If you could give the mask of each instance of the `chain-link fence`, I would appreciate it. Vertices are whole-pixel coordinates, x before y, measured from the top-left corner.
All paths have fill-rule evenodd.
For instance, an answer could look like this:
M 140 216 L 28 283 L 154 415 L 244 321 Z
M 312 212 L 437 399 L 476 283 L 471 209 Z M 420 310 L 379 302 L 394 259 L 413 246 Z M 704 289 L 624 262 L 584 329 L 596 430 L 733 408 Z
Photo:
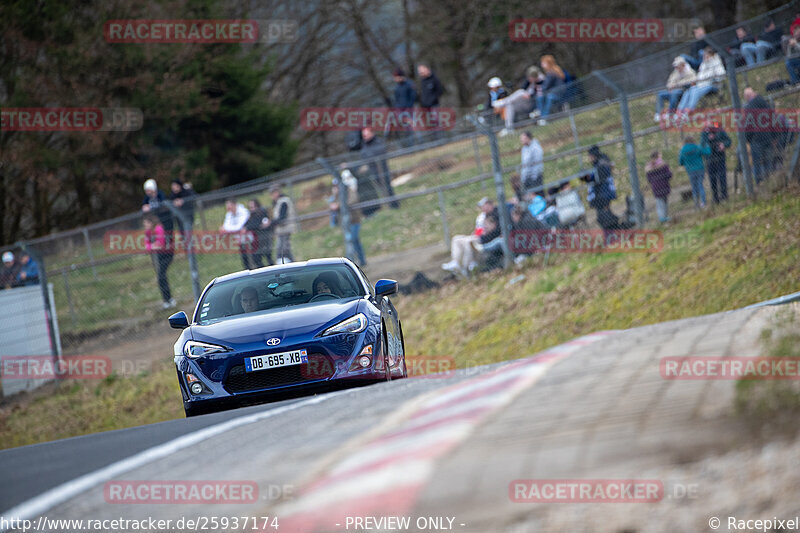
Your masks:
M 690 52 L 689 43 L 644 58 L 586 76 L 564 87 L 550 115 L 519 113 L 511 135 L 498 114 L 469 110 L 450 131 L 383 136 L 360 142 L 371 144 L 328 159 L 314 161 L 240 185 L 202 195 L 187 196 L 177 189 L 181 202 L 160 200 L 145 218 L 141 212 L 22 243 L 8 249 L 19 257 L 22 250 L 29 250 L 53 289 L 54 319 L 50 331 L 58 331 L 60 348 L 66 354 L 162 350 L 170 334 L 164 318 L 171 308 L 192 308 L 202 288 L 215 276 L 280 260 L 346 255 L 366 266 L 383 257 L 378 273 L 402 263 L 412 270 L 449 261 L 447 269 L 461 275 L 474 263 L 479 268 L 507 267 L 527 254 L 515 252 L 508 237 L 530 213 L 538 229 L 605 226 L 602 213 L 588 197 L 598 183 L 597 156 L 588 154 L 592 145 L 610 161 L 617 194 L 609 209 L 620 228 L 653 227 L 665 214 L 658 211 L 649 176 L 651 153 L 657 152 L 672 170 L 669 213 L 693 212 L 698 192 L 679 156 L 688 136 L 700 144 L 708 135 L 708 124 L 681 117 L 662 93 L 675 58 Z M 743 88 L 750 86 L 777 109 L 798 108 L 800 89 L 776 82 L 788 77 L 782 51 L 749 65 L 725 46 L 733 39 L 735 27 L 710 34 L 706 42 L 719 54 L 728 72 L 715 78 L 690 111 L 727 111 L 742 104 Z M 797 164 L 800 144 L 789 135 L 774 143 L 769 181 L 754 178 L 752 149 L 743 130 L 722 125 L 729 143 L 717 132 L 718 160 L 724 162 L 728 198 L 746 198 L 788 180 Z M 794 2 L 746 24 L 756 33 L 771 20 L 786 32 L 800 5 Z M 521 134 L 527 130 L 542 148 L 540 172 L 521 164 Z M 512 210 L 498 209 L 497 228 L 481 227 L 488 210 L 484 198 L 502 205 L 523 206 Z M 457 236 L 474 235 L 468 258 L 453 256 L 465 251 Z M 244 254 L 239 246 L 243 234 L 256 236 Z M 722 194 L 718 187 L 711 191 L 706 180 L 706 204 Z M 490 232 L 494 230 L 501 239 L 492 242 Z

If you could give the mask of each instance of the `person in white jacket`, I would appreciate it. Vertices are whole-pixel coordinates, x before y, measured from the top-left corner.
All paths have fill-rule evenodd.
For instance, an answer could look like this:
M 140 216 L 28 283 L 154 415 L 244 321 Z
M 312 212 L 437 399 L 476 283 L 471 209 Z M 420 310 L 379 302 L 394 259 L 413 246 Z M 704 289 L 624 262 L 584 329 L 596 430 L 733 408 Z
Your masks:
M 529 131 L 525 131 L 520 135 L 521 151 L 521 180 L 523 188 L 526 193 L 530 191 L 541 192 L 541 188 L 543 184 L 543 173 L 544 169 L 543 160 L 543 150 L 539 142 L 533 138 Z
M 714 89 L 713 83 L 724 78 L 727 73 L 720 58 L 711 47 L 707 47 L 703 55 L 703 60 L 697 72 L 696 80 L 695 84 L 684 92 L 678 105 L 678 112 L 684 114 L 691 110 L 695 109 L 701 98 L 710 92 Z
M 250 216 L 250 212 L 243 204 L 235 202 L 233 199 L 228 199 L 225 204 L 226 210 L 224 221 L 220 229 L 220 233 L 239 233 L 243 237 L 246 232 L 245 226 Z M 250 254 L 252 252 L 246 243 L 240 243 L 240 253 L 243 266 L 246 269 L 250 269 Z

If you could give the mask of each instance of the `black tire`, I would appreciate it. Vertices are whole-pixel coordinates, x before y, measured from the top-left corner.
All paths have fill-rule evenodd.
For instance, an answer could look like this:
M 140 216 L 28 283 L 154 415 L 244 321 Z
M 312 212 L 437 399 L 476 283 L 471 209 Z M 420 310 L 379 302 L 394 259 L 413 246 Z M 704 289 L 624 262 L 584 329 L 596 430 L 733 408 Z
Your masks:
M 406 355 L 402 325 L 399 321 L 398 326 L 400 334 L 402 355 L 402 366 L 403 372 L 401 377 L 395 379 L 402 379 L 408 377 L 405 357 Z
M 388 350 L 388 346 L 387 335 L 386 331 L 385 324 L 383 324 L 383 329 L 381 337 L 385 371 L 386 380 L 387 382 L 392 380 Z

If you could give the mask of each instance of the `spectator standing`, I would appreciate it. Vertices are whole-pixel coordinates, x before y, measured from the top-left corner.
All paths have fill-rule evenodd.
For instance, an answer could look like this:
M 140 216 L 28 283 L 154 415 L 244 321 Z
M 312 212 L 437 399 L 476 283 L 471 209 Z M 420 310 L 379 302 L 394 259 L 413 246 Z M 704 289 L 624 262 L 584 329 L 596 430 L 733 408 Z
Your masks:
M 687 136 L 684 141 L 684 145 L 679 154 L 679 164 L 685 168 L 689 176 L 692 189 L 693 198 L 697 207 L 702 209 L 706 207 L 706 197 L 703 183 L 705 172 L 703 159 L 703 155 L 709 155 L 711 149 L 707 147 L 703 148 L 695 144 L 694 140 L 691 136 Z
M 717 124 L 708 122 L 701 135 L 701 147 L 706 148 L 711 152 L 705 156 L 706 166 L 712 193 L 713 201 L 717 204 L 728 199 L 726 157 L 726 150 L 731 146 L 732 142 L 726 131 Z
M 521 151 L 521 182 L 524 193 L 523 197 L 529 192 L 539 189 L 543 186 L 543 172 L 544 168 L 543 159 L 543 150 L 538 140 L 534 139 L 529 131 L 525 131 L 520 135 Z
M 426 64 L 421 64 L 416 68 L 420 78 L 420 105 L 425 111 L 429 112 L 440 106 L 440 99 L 444 91 L 443 87 L 437 76 L 431 70 Z
M 413 119 L 410 115 L 406 116 L 406 114 L 412 113 L 417 97 L 417 92 L 412 83 L 406 78 L 405 73 L 402 68 L 396 68 L 393 73 L 393 79 L 395 83 L 393 105 L 403 124 L 404 132 L 400 132 L 406 145 L 413 143 Z
M 357 260 L 358 264 L 363 267 L 367 264 L 363 247 L 360 238 L 360 230 L 362 219 L 362 215 L 359 209 L 354 209 L 351 207 L 359 202 L 358 187 L 358 181 L 346 167 L 341 172 L 342 182 L 335 185 L 337 199 L 339 198 L 338 187 L 344 185 L 346 194 L 346 199 L 350 220 L 349 232 L 356 257 L 351 259 Z
M 690 87 L 696 80 L 696 73 L 687 63 L 683 57 L 679 56 L 673 60 L 673 70 L 667 80 L 666 89 L 657 93 L 656 113 L 654 119 L 657 123 L 662 119 L 661 114 L 665 100 L 669 102 L 669 111 L 673 114 L 676 110 L 679 102 L 686 88 Z
M 671 191 L 670 181 L 672 177 L 672 173 L 670 167 L 662 158 L 660 152 L 654 151 L 651 155 L 650 159 L 645 166 L 646 176 L 656 200 L 656 208 L 660 223 L 666 223 L 670 220 L 668 210 L 668 197 Z
M 678 112 L 683 113 L 684 117 L 688 111 L 694 110 L 702 97 L 714 90 L 714 82 L 721 80 L 725 77 L 726 71 L 719 56 L 709 46 L 704 53 L 703 60 L 697 73 L 695 85 L 689 88 L 684 92 L 678 105 Z
M 556 62 L 552 55 L 543 55 L 540 61 L 541 68 L 545 75 L 545 78 L 541 85 L 542 94 L 537 97 L 537 107 L 540 111 L 540 115 L 542 118 L 539 122 L 540 126 L 546 122 L 542 119 L 549 115 L 553 105 L 559 106 L 566 76 L 563 70 Z
M 276 257 L 278 264 L 282 264 L 295 261 L 291 249 L 291 235 L 298 230 L 295 208 L 293 202 L 287 195 L 283 194 L 280 185 L 275 185 L 270 188 L 270 193 L 273 200 L 273 217 L 274 233 L 277 238 Z
M 753 165 L 753 170 L 757 184 L 762 182 L 772 170 L 772 146 L 775 134 L 767 128 L 760 128 L 756 132 L 757 128 L 749 128 L 745 133 L 745 140 L 749 144 Z M 772 108 L 766 100 L 750 87 L 746 87 L 743 94 L 746 103 L 744 109 L 746 115 L 755 115 L 760 118 L 764 114 L 772 114 Z M 749 122 L 757 124 L 761 123 L 772 124 L 772 119 L 759 118 Z
M 396 68 L 393 73 L 393 79 L 395 83 L 394 94 L 394 107 L 397 109 L 409 109 L 413 108 L 417 99 L 417 92 L 413 85 L 407 78 L 403 69 L 401 68 Z
M 708 46 L 705 40 L 706 33 L 703 26 L 698 26 L 693 29 L 695 40 L 692 44 L 690 54 L 683 54 L 682 56 L 693 69 L 697 71 L 703 59 L 704 53 Z
M 2 254 L 2 267 L 0 270 L 0 290 L 5 289 L 9 289 L 16 285 L 17 280 L 17 276 L 20 270 L 20 265 L 16 262 L 14 254 L 10 251 L 7 251 Z
M 727 47 L 732 54 L 736 59 L 736 64 L 740 65 L 742 62 L 748 66 L 754 65 L 757 61 L 757 51 L 756 40 L 744 26 L 740 26 L 735 29 L 736 37 Z
M 502 109 L 505 126 L 500 132 L 501 136 L 508 135 L 514 128 L 514 123 L 517 113 L 528 113 L 534 104 L 537 93 L 537 89 L 543 81 L 538 78 L 543 77 L 540 70 L 534 66 L 526 70 L 526 79 L 522 88 L 515 91 L 511 94 L 496 100 L 489 104 L 496 109 Z
M 170 243 L 167 238 L 167 233 L 159 219 L 153 215 L 148 213 L 144 216 L 143 224 L 145 236 L 145 246 L 147 251 L 151 256 L 157 276 L 157 281 L 162 298 L 162 309 L 168 309 L 176 306 L 176 302 L 171 293 L 167 275 L 167 271 L 173 259 L 174 254 Z
M 20 257 L 20 269 L 17 275 L 17 285 L 22 286 L 27 286 L 39 284 L 39 268 L 38 264 L 27 252 L 23 252 Z
M 243 204 L 235 202 L 233 198 L 228 198 L 225 203 L 226 212 L 222 226 L 220 228 L 220 233 L 236 233 L 241 236 L 240 245 L 240 254 L 242 263 L 244 269 L 251 269 L 249 258 L 251 252 L 250 245 L 246 241 L 245 235 L 246 235 L 245 225 L 249 219 L 250 213 Z
M 274 264 L 272 258 L 273 236 L 273 230 L 267 210 L 263 207 L 258 199 L 254 198 L 248 201 L 249 217 L 244 227 L 253 237 L 253 242 L 250 243 L 252 252 L 249 259 L 250 268 L 260 268 L 265 266 L 262 257 L 265 257 L 269 266 Z
M 170 199 L 174 207 L 177 208 L 181 216 L 177 217 L 178 229 L 184 234 L 189 231 L 194 222 L 195 196 L 196 195 L 190 183 L 185 183 L 177 177 L 171 181 Z M 184 221 L 190 225 L 190 227 L 184 227 Z
M 362 129 L 362 136 L 363 140 L 360 154 L 364 159 L 369 160 L 368 165 L 371 176 L 375 183 L 381 187 L 389 198 L 394 198 L 394 191 L 391 184 L 391 176 L 386 159 L 386 146 L 382 139 L 375 135 L 374 130 L 368 126 Z M 400 204 L 397 200 L 392 200 L 389 204 L 391 208 L 395 209 L 399 208 Z
M 166 205 L 166 197 L 158 188 L 155 180 L 151 178 L 146 180 L 143 187 L 145 194 L 141 208 L 144 213 L 152 213 L 156 215 L 161 223 L 167 235 L 167 239 L 171 241 L 174 226 L 172 213 Z
M 800 26 L 794 26 L 791 37 L 786 36 L 782 38 L 782 46 L 785 57 L 785 64 L 792 84 L 797 85 L 800 81 Z
M 597 145 L 593 145 L 588 151 L 589 158 L 593 166 L 593 173 L 589 180 L 587 199 L 590 206 L 596 210 L 597 221 L 607 237 L 611 231 L 620 229 L 619 219 L 610 208 L 611 201 L 617 198 L 617 194 L 613 176 L 613 164 L 607 155 L 601 152 Z

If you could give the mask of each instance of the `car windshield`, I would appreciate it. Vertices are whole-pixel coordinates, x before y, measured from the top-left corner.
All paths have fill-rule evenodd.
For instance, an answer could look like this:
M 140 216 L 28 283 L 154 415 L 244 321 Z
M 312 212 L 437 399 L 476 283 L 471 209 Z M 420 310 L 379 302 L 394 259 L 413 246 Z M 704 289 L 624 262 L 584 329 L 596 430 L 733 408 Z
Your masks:
M 217 283 L 208 290 L 200 303 L 197 323 L 204 325 L 219 321 L 229 317 L 234 317 L 293 306 L 331 302 L 337 300 L 361 296 L 365 294 L 364 288 L 351 268 L 344 264 L 281 269 Z

